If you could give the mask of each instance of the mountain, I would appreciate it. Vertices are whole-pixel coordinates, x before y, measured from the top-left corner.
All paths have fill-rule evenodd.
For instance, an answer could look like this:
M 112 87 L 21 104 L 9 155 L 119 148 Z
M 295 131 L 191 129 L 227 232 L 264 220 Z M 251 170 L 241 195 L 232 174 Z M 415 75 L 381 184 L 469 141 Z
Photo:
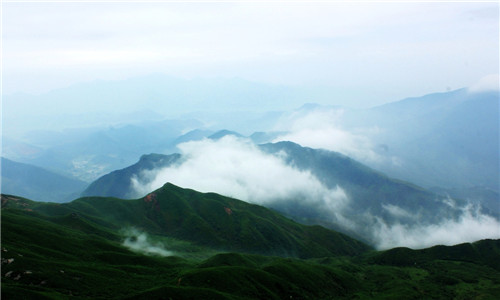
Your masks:
M 170 166 L 178 161 L 181 158 L 179 154 L 166 155 L 158 154 L 150 154 L 141 156 L 140 160 L 135 164 L 123 169 L 114 171 L 101 177 L 89 185 L 81 194 L 81 196 L 98 196 L 124 198 L 130 199 L 135 196 L 130 187 L 132 178 L 137 177 L 139 178 L 143 172 Z
M 83 188 L 88 184 L 85 182 L 58 174 L 36 166 L 16 162 L 2 157 L 1 160 L 1 187 L 2 193 L 8 193 L 49 202 L 64 202 L 69 201 L 79 194 Z
M 214 140 L 218 140 L 226 136 L 232 136 L 239 137 L 243 137 L 242 135 L 236 132 L 227 130 L 220 130 L 213 134 L 208 137 L 210 139 Z
M 439 245 L 424 249 L 416 250 L 401 247 L 392 249 L 378 253 L 368 260 L 378 264 L 398 266 L 412 266 L 424 264 L 429 261 L 436 260 L 461 261 L 475 263 L 488 266 L 500 272 L 500 261 L 494 259 L 500 255 L 500 245 L 497 240 L 482 240 L 474 243 L 462 243 L 451 247 Z
M 358 211 L 367 208 L 380 211 L 380 204 L 395 204 L 400 205 L 415 211 L 419 205 L 435 205 L 435 195 L 428 191 L 410 183 L 391 178 L 349 157 L 339 153 L 326 150 L 303 147 L 297 144 L 290 142 L 280 142 L 260 145 L 261 150 L 274 155 L 283 154 L 284 160 L 288 165 L 292 165 L 301 170 L 305 170 L 309 171 L 318 178 L 321 182 L 330 187 L 340 186 L 348 192 L 349 196 L 356 200 L 354 204 L 353 210 Z
M 60 173 L 66 174 L 84 181 L 90 182 L 114 170 L 130 165 L 142 154 L 154 152 L 172 152 L 176 150 L 176 140 L 185 130 L 201 126 L 200 122 L 190 119 L 184 120 L 156 120 L 112 126 L 93 128 L 83 128 L 59 131 L 38 131 L 26 135 L 25 139 L 30 140 L 33 145 L 37 145 L 41 149 L 35 153 L 28 153 L 28 155 L 22 155 L 18 152 L 14 152 L 12 148 L 19 149 L 19 144 L 9 139 L 6 144 L 10 150 L 7 158 L 16 157 L 18 161 L 39 166 Z
M 458 218 L 463 214 L 462 208 L 466 206 L 466 202 L 458 198 L 451 200 L 454 204 L 450 205 L 448 197 L 439 195 L 408 182 L 403 181 L 392 178 L 340 153 L 326 150 L 307 148 L 291 142 L 281 142 L 259 145 L 263 151 L 282 157 L 287 164 L 304 171 L 309 172 L 330 188 L 341 187 L 350 200 L 348 206 L 343 208 L 341 215 L 354 223 L 347 228 L 340 219 L 335 220 L 329 213 L 310 205 L 308 201 L 291 201 L 270 206 L 301 222 L 308 223 L 318 223 L 345 232 L 369 243 L 376 244 L 380 242 L 377 236 L 380 232 L 373 229 L 382 222 L 387 227 L 404 226 L 408 229 L 429 226 L 436 226 L 446 220 Z M 485 206 L 480 206 L 480 210 L 484 212 L 499 218 L 498 211 L 491 211 Z
M 316 226 L 306 226 L 298 224 L 264 208 L 214 194 L 202 194 L 168 184 L 145 197 L 137 200 L 122 200 L 114 198 L 83 198 L 64 204 L 36 202 L 10 195 L 1 195 L 2 211 L 2 270 L 2 298 L 48 299 L 73 297 L 79 299 L 291 299 L 411 298 L 477 298 L 494 299 L 500 288 L 499 266 L 500 256 L 500 240 L 488 240 L 448 247 L 442 246 L 419 250 L 398 248 L 380 252 L 372 251 L 366 246 L 341 234 Z
M 287 165 L 295 169 L 312 175 L 331 191 L 341 189 L 348 201 L 343 208 L 327 209 L 323 205 L 314 204 L 319 199 L 312 199 L 307 195 L 292 195 L 284 201 L 268 201 L 265 205 L 278 211 L 302 223 L 323 225 L 356 237 L 374 245 L 379 242 L 378 233 L 373 230 L 383 222 L 384 226 L 404 226 L 409 229 L 415 226 L 435 226 L 443 221 L 458 219 L 464 213 L 465 201 L 459 199 L 449 200 L 447 196 L 441 196 L 410 183 L 391 178 L 364 165 L 342 154 L 326 150 L 307 148 L 291 142 L 278 142 L 259 146 L 260 151 L 279 158 Z M 115 171 L 97 179 L 81 196 L 105 196 L 133 198 L 138 195 L 131 184 L 133 179 L 144 185 L 153 180 L 157 171 L 173 165 L 179 168 L 186 160 L 177 154 L 169 156 L 165 155 L 143 156 L 139 162 L 128 168 Z M 498 212 L 489 210 L 487 206 L 480 206 L 480 212 L 498 217 Z
M 346 111 L 343 117 L 343 124 L 348 130 L 377 128 L 367 135 L 375 145 L 383 146 L 378 154 L 388 157 L 398 157 L 398 163 L 368 163 L 372 166 L 392 176 L 414 182 L 425 187 L 439 186 L 445 188 L 468 188 L 476 186 L 484 186 L 499 192 L 500 172 L 499 142 L 500 132 L 499 120 L 500 116 L 498 92 L 471 92 L 467 88 L 443 93 L 430 94 L 420 97 L 410 98 L 361 111 Z
M 120 199 L 95 197 L 81 198 L 69 203 L 54 205 L 21 200 L 7 196 L 2 204 L 4 208 L 24 206 L 34 212 L 55 217 L 76 216 L 95 226 L 100 225 L 117 229 L 134 226 L 153 234 L 164 235 L 221 250 L 305 258 L 335 255 L 354 255 L 366 251 L 369 247 L 349 237 L 318 226 L 307 226 L 296 223 L 266 208 L 212 193 L 200 193 L 193 190 L 185 189 L 167 183 L 161 188 L 140 199 L 125 201 Z
M 269 132 L 256 132 L 252 133 L 249 137 L 255 144 L 259 144 L 270 143 L 281 135 L 285 133 L 286 132 L 277 132 L 271 131 Z
M 154 112 L 145 117 L 139 113 L 144 111 L 157 112 L 165 112 L 167 117 L 189 114 L 201 117 L 211 114 L 211 121 L 222 122 L 220 128 L 241 122 L 247 127 L 250 120 L 259 120 L 261 116 L 249 117 L 249 113 L 286 109 L 283 104 L 290 107 L 303 103 L 305 99 L 329 100 L 330 95 L 323 90 L 311 88 L 301 88 L 278 85 L 269 85 L 237 78 L 221 78 L 205 79 L 199 78 L 187 80 L 160 74 L 152 74 L 146 76 L 114 81 L 96 81 L 77 84 L 38 95 L 20 93 L 4 96 L 3 103 L 4 131 L 11 134 L 20 135 L 35 128 L 46 130 L 58 130 L 62 128 L 76 128 L 89 126 L 106 125 L 127 122 L 131 120 L 145 120 L 158 119 Z M 227 124 L 226 120 L 232 115 L 238 115 Z M 222 112 L 225 118 L 213 118 Z M 79 110 L 75 112 L 75 103 L 79 103 Z M 47 107 L 58 107 L 57 112 Z M 239 111 L 235 112 L 235 106 Z
M 195 129 L 188 132 L 176 138 L 173 142 L 174 145 L 177 145 L 186 142 L 201 140 L 202 139 L 210 136 L 215 133 L 210 130 Z

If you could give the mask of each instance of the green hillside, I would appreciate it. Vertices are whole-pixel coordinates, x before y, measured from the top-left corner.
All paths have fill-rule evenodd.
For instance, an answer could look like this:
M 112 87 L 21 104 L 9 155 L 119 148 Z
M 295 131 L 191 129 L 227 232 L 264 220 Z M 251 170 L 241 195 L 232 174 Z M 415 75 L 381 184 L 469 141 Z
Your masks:
M 122 200 L 114 198 L 83 198 L 65 204 L 37 202 L 11 195 L 2 195 L 1 245 L 2 263 L 1 275 L 2 299 L 64 299 L 71 297 L 78 299 L 336 299 L 420 299 L 424 298 L 451 299 L 494 299 L 500 292 L 500 240 L 489 240 L 449 247 L 440 246 L 421 250 L 400 248 L 377 252 L 348 237 L 318 226 L 304 226 L 289 220 L 268 209 L 211 193 L 205 194 L 167 184 L 162 188 L 138 200 Z M 169 251 L 165 253 L 145 255 L 144 249 L 127 247 L 127 242 L 140 242 L 142 234 L 147 234 L 147 245 Z M 132 234 L 126 228 L 135 228 Z
M 68 204 L 38 203 L 26 200 L 8 201 L 3 206 L 10 208 L 22 201 L 37 213 L 60 218 L 71 215 L 86 222 L 117 230 L 130 227 L 135 227 L 151 233 L 180 239 L 222 250 L 238 251 L 305 258 L 335 255 L 355 255 L 367 250 L 368 246 L 345 235 L 317 226 L 305 226 L 290 220 L 266 208 L 212 193 L 200 193 L 193 190 L 183 189 L 168 183 L 161 188 L 140 199 L 132 200 L 123 200 L 115 198 L 91 197 L 78 199 Z

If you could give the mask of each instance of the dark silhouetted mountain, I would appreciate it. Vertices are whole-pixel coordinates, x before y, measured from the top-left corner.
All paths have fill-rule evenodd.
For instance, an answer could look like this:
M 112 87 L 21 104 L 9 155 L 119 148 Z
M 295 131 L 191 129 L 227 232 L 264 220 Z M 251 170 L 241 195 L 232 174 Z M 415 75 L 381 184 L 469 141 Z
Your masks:
M 114 171 L 101 177 L 89 185 L 81 194 L 81 196 L 99 196 L 123 198 L 133 198 L 133 192 L 130 187 L 133 176 L 140 177 L 142 172 L 170 166 L 176 163 L 180 158 L 179 154 L 166 155 L 158 154 L 150 154 L 141 156 L 140 160 L 135 164 L 123 169 Z
M 400 247 L 381 252 L 370 258 L 371 261 L 380 264 L 387 265 L 412 267 L 417 265 L 421 265 L 433 260 L 437 260 L 460 261 L 484 265 L 500 271 L 500 261 L 496 258 L 500 256 L 500 245 L 499 240 L 483 240 L 473 243 L 467 243 L 451 246 L 445 246 L 439 245 L 424 249 L 416 250 Z
M 55 173 L 39 167 L 27 164 L 15 162 L 11 160 L 1 157 L 1 187 L 2 193 L 9 193 L 31 198 L 49 202 L 65 202 L 74 199 L 87 184 L 87 183 Z

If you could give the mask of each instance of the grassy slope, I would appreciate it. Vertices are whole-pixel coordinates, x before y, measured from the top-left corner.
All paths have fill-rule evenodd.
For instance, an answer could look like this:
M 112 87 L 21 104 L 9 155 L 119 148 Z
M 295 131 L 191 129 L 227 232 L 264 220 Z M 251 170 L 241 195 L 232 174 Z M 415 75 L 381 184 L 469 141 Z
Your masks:
M 354 256 L 325 255 L 317 258 L 303 259 L 244 253 L 219 251 L 168 237 L 169 246 L 176 247 L 176 255 L 169 257 L 146 256 L 130 251 L 121 245 L 123 239 L 119 227 L 126 222 L 120 218 L 128 215 L 124 207 L 129 207 L 137 216 L 142 209 L 157 212 L 152 202 L 127 201 L 103 198 L 91 198 L 81 199 L 70 204 L 45 204 L 10 196 L 2 196 L 2 295 L 4 299 L 24 297 L 28 299 L 65 298 L 72 294 L 75 298 L 158 299 L 283 299 L 291 296 L 296 299 L 367 298 L 400 299 L 422 298 L 493 299 L 500 293 L 500 241 L 486 241 L 449 247 L 440 246 L 422 250 L 398 248 L 380 252 L 370 251 Z M 191 206 L 196 206 L 195 197 L 219 198 L 214 194 L 201 194 L 171 186 L 156 192 L 161 210 L 166 209 L 162 191 L 171 197 L 190 196 Z M 150 232 L 164 228 L 161 224 L 143 221 L 142 228 Z M 90 212 L 112 208 L 117 212 L 109 217 L 97 214 L 90 219 Z M 234 207 L 232 217 L 237 216 L 241 207 Z M 282 222 L 279 216 L 269 212 L 277 223 Z M 165 239 L 160 230 L 156 232 L 155 238 Z M 119 226 L 110 226 L 112 220 L 117 220 Z M 266 211 L 252 210 L 253 206 L 247 209 L 260 214 Z M 235 200 L 221 197 L 229 203 Z M 10 263 L 6 262 L 10 258 L 15 259 Z M 179 209 L 179 213 L 190 208 Z
M 135 227 L 155 234 L 173 237 L 216 249 L 304 258 L 334 255 L 354 255 L 370 249 L 366 245 L 347 236 L 318 226 L 304 226 L 288 219 L 266 208 L 212 193 L 200 193 L 192 190 L 179 188 L 171 184 L 170 183 L 141 199 L 133 200 L 124 200 L 113 198 L 92 197 L 79 199 L 67 204 L 39 204 L 34 202 L 30 204 L 34 210 L 52 216 L 61 216 L 71 213 L 76 213 L 86 220 L 117 230 L 129 227 Z

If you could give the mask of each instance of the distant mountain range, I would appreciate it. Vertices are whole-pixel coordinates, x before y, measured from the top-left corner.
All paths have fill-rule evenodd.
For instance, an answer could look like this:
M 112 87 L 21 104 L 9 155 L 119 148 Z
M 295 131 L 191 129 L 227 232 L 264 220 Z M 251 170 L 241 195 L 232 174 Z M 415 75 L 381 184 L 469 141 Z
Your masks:
M 347 129 L 362 128 L 375 128 L 375 133 L 367 134 L 374 144 L 379 145 L 378 151 L 381 156 L 396 157 L 401 161 L 399 165 L 388 163 L 370 163 L 370 165 L 394 177 L 404 179 L 426 187 L 463 188 L 482 186 L 499 191 L 500 173 L 500 123 L 499 92 L 470 92 L 467 88 L 454 91 L 427 95 L 421 97 L 411 98 L 361 111 L 345 111 L 342 122 Z
M 194 137 L 187 136 L 183 138 L 183 133 L 188 129 L 200 127 L 201 123 L 195 120 L 162 120 L 102 128 L 97 128 L 74 130 L 68 130 L 60 132 L 36 132 L 26 138 L 33 144 L 21 143 L 9 138 L 4 146 L 4 155 L 21 162 L 38 166 L 74 177 L 87 182 L 91 182 L 97 178 L 114 170 L 130 165 L 142 154 L 153 152 L 175 152 L 177 142 Z M 20 147 L 24 149 L 30 147 L 37 150 L 29 152 L 29 155 L 20 155 Z
M 30 298 L 34 299 L 76 297 L 82 299 L 155 299 L 160 298 L 195 299 L 325 299 L 333 297 L 341 299 L 382 297 L 413 298 L 494 298 L 499 288 L 500 240 L 486 240 L 450 247 L 438 246 L 421 250 L 397 248 L 379 252 L 345 235 L 317 226 L 305 226 L 290 220 L 268 209 L 212 193 L 201 193 L 168 184 L 137 200 L 124 200 L 115 198 L 89 197 L 62 204 L 37 202 L 11 195 L 1 195 L 2 213 L 2 270 L 2 298 Z
M 4 131 L 16 135 L 21 135 L 29 129 L 39 128 L 58 131 L 62 128 L 76 128 L 87 127 L 90 122 L 95 126 L 134 123 L 139 121 L 156 120 L 179 117 L 217 123 L 219 128 L 231 128 L 238 131 L 253 124 L 255 131 L 266 130 L 269 126 L 266 115 L 272 115 L 275 110 L 291 109 L 303 103 L 305 99 L 327 100 L 331 96 L 324 90 L 264 84 L 237 78 L 193 79 L 189 80 L 158 74 L 152 74 L 144 77 L 113 81 L 96 81 L 83 83 L 37 95 L 20 93 L 4 96 L 3 107 Z M 81 103 L 79 109 L 75 112 L 75 103 Z M 48 107 L 58 107 L 57 113 Z
M 131 177 L 137 178 L 139 184 L 148 183 L 152 179 L 141 176 L 147 171 L 154 177 L 154 170 L 181 165 L 186 158 L 168 154 L 182 151 L 187 142 L 216 142 L 231 135 L 255 143 L 260 151 L 281 159 L 287 166 L 316 178 L 331 191 L 344 192 L 349 203 L 342 211 L 310 205 L 305 192 L 280 203 L 271 201 L 265 204 L 301 222 L 323 224 L 373 243 L 373 232 L 365 231 L 376 226 L 400 229 L 402 239 L 410 229 L 423 232 L 415 226 L 425 226 L 428 231 L 436 224 L 450 221 L 454 224 L 465 224 L 463 218 L 468 215 L 475 220 L 498 220 L 500 203 L 499 190 L 499 131 L 498 92 L 479 93 L 463 89 L 407 99 L 370 109 L 358 110 L 313 104 L 307 104 L 294 111 L 261 113 L 227 112 L 198 112 L 173 120 L 160 120 L 153 112 L 150 120 L 105 127 L 72 129 L 58 132 L 36 132 L 19 139 L 4 138 L 4 155 L 10 159 L 44 168 L 50 171 L 88 182 L 94 182 L 81 194 L 136 198 L 151 190 L 141 191 L 141 195 L 130 188 Z M 209 125 L 215 116 L 228 124 L 235 120 L 241 124 L 248 122 L 250 128 L 265 128 L 253 133 L 240 133 L 237 128 L 227 127 L 223 130 Z M 33 186 L 22 176 L 17 176 L 14 194 L 24 195 Z M 164 153 L 154 157 L 146 155 L 135 167 L 128 168 L 144 153 Z M 340 216 L 353 223 L 350 227 L 336 219 Z M 301 145 L 277 141 L 293 141 L 298 135 Z M 315 146 L 306 147 L 311 140 Z
M 299 106 L 305 102 L 332 103 L 339 91 L 271 86 L 239 79 L 177 79 L 158 74 L 122 81 L 100 81 L 77 85 L 39 95 L 16 94 L 4 96 L 2 111 L 1 206 L 1 297 L 7 299 L 268 299 L 497 299 L 500 289 L 500 111 L 498 91 L 480 92 L 464 89 L 410 98 L 367 109 L 355 109 L 310 103 Z M 76 111 L 74 103 L 86 103 Z
M 2 193 L 10 193 L 29 198 L 36 199 L 39 201 L 54 202 L 66 202 L 74 199 L 78 196 L 82 189 L 88 185 L 85 182 L 46 170 L 42 168 L 27 164 L 20 163 L 1 157 L 1 189 Z
M 314 137 L 313 132 L 331 126 L 344 138 L 349 136 L 361 139 L 364 143 L 355 143 L 348 149 L 342 146 L 346 141 L 341 139 L 335 143 L 335 133 L 315 138 L 337 146 L 331 148 L 303 143 L 302 146 L 333 150 L 352 157 L 376 170 L 382 171 L 392 177 L 408 181 L 427 188 L 439 188 L 460 190 L 482 188 L 500 192 L 499 127 L 499 92 L 472 92 L 466 89 L 454 91 L 433 94 L 407 99 L 368 109 L 357 110 L 335 106 L 307 104 L 296 110 L 274 111 L 256 113 L 251 111 L 217 111 L 193 112 L 177 119 L 166 120 L 154 113 L 143 111 L 138 119 L 128 117 L 114 125 L 59 131 L 32 132 L 18 139 L 14 136 L 4 138 L 3 155 L 9 159 L 38 166 L 75 177 L 90 182 L 107 173 L 130 165 L 141 155 L 147 153 L 158 153 L 169 154 L 177 151 L 176 146 L 184 142 L 198 140 L 223 133 L 223 129 L 249 137 L 257 144 L 279 141 L 289 133 L 302 128 L 305 121 L 315 123 L 308 135 Z M 475 201 L 482 196 L 466 193 L 457 196 Z M 324 118 L 327 111 L 334 111 L 331 118 Z M 98 119 L 103 121 L 107 118 L 104 112 Z M 318 112 L 323 114 L 322 118 L 315 118 Z M 358 154 L 369 153 L 366 157 Z

